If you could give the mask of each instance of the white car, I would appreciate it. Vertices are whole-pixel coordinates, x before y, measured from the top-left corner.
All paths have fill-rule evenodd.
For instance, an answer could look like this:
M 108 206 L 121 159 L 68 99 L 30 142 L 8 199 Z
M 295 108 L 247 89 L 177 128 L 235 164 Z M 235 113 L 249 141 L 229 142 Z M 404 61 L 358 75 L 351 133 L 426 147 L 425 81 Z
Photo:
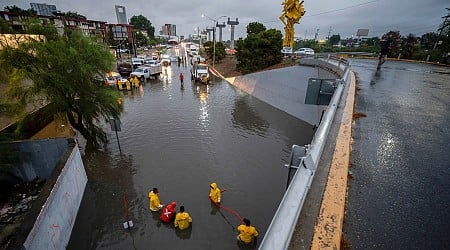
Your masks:
M 171 60 L 169 55 L 165 54 L 163 56 L 162 54 L 161 62 L 163 66 L 167 66 L 171 65 Z
M 115 86 L 117 81 L 117 80 L 121 78 L 121 75 L 119 73 L 115 72 L 108 72 L 105 78 L 105 85 L 110 86 Z
M 281 51 L 281 53 L 286 54 L 291 54 L 292 52 L 292 48 L 290 47 L 283 47 Z
M 301 48 L 294 52 L 296 55 L 303 56 L 314 55 L 315 53 L 313 49 L 309 48 Z

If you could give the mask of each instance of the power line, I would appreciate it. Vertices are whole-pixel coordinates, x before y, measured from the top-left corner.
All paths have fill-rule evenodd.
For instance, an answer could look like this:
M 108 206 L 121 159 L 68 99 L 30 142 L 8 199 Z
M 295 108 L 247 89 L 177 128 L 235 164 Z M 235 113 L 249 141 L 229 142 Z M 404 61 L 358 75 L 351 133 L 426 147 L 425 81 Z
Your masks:
M 319 13 L 310 15 L 309 16 L 308 12 L 305 13 L 305 17 L 312 17 L 327 14 L 332 13 L 349 9 L 358 7 L 376 2 L 381 1 L 379 0 L 373 0 L 371 1 L 370 1 L 354 5 L 348 6 L 343 8 L 337 9 L 332 10 Z M 279 20 L 273 20 L 269 21 L 264 21 L 260 23 L 265 24 L 271 23 L 278 22 L 279 22 Z M 247 24 L 249 24 L 248 22 Z
M 309 15 L 308 16 L 308 12 L 305 13 L 305 17 L 310 17 L 322 15 L 332 13 L 349 9 L 358 7 L 369 4 L 370 4 L 381 0 L 373 0 L 371 1 L 370 1 L 354 5 L 338 9 L 327 11 L 315 14 Z

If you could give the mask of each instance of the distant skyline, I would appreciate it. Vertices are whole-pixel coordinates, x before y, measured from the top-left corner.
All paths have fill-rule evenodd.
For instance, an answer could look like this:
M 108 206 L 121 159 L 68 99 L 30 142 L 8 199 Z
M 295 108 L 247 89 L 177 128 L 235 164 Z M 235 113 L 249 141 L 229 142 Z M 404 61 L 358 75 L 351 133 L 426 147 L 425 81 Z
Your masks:
M 142 15 L 148 19 L 155 28 L 155 35 L 159 34 L 162 26 L 167 23 L 177 25 L 177 34 L 186 36 L 195 32 L 197 28 L 201 30 L 211 26 L 215 23 L 201 14 L 203 14 L 213 19 L 223 16 L 230 17 L 233 21 L 237 17 L 240 23 L 235 29 L 235 39 L 246 36 L 246 26 L 252 22 L 260 22 L 269 29 L 274 28 L 279 30 L 284 34 L 283 26 L 279 18 L 282 13 L 282 0 L 231 0 L 218 2 L 212 1 L 193 0 L 189 1 L 169 0 L 162 1 L 157 4 L 144 0 L 94 0 L 49 0 L 45 1 L 15 0 L 0 0 L 0 9 L 14 5 L 24 9 L 30 9 L 30 2 L 39 3 L 53 4 L 62 12 L 76 12 L 92 20 L 105 21 L 109 23 L 117 23 L 115 5 L 125 6 L 128 20 L 133 16 Z M 368 37 L 379 36 L 390 31 L 399 31 L 403 37 L 411 33 L 419 37 L 428 32 L 436 32 L 443 19 L 441 18 L 449 12 L 444 8 L 450 8 L 450 2 L 446 0 L 430 0 L 426 1 L 412 0 L 349 0 L 343 1 L 321 0 L 305 0 L 304 5 L 306 12 L 305 16 L 300 19 L 300 23 L 295 25 L 295 37 L 313 39 L 317 31 L 319 39 L 325 39 L 328 35 L 339 34 L 343 38 L 355 36 L 358 29 L 364 28 L 369 29 Z M 229 25 L 223 31 L 223 40 L 230 39 Z M 227 21 L 227 18 L 221 17 L 219 22 Z

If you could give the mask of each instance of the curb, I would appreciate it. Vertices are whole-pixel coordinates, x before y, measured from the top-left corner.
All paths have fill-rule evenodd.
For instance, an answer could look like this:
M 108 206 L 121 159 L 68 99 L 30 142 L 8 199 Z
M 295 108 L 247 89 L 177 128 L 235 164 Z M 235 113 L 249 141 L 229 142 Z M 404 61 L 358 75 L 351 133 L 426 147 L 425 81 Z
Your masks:
M 345 209 L 347 191 L 348 171 L 350 159 L 352 136 L 352 129 L 354 105 L 355 96 L 356 80 L 354 72 L 351 72 L 351 80 L 341 122 L 336 140 L 336 144 L 325 189 L 321 206 L 314 230 L 313 241 L 312 239 L 311 249 L 340 249 Z

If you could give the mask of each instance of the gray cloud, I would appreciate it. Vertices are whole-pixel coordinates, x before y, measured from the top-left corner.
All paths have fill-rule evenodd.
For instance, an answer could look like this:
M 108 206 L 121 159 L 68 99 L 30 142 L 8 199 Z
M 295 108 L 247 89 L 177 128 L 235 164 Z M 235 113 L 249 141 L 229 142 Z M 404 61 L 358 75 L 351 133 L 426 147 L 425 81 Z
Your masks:
M 49 0 L 45 1 L 15 0 L 0 0 L 0 6 L 2 10 L 5 6 L 16 5 L 25 9 L 30 8 L 29 2 L 43 2 L 56 5 L 58 10 L 65 12 L 74 11 L 86 16 L 88 19 L 105 21 L 116 24 L 114 4 L 125 6 L 128 18 L 135 15 L 142 15 L 150 19 L 157 32 L 165 22 L 177 25 L 177 34 L 186 36 L 195 32 L 196 27 L 203 29 L 214 24 L 207 18 L 202 18 L 201 14 L 205 14 L 214 19 L 224 15 L 234 19 L 238 16 L 240 23 L 236 28 L 236 37 L 243 37 L 246 33 L 246 25 L 251 22 L 261 22 L 268 28 L 274 28 L 283 31 L 283 27 L 279 19 L 282 9 L 281 0 L 238 0 L 218 1 L 192 0 L 188 1 L 170 0 L 157 1 L 151 0 L 121 0 L 113 2 L 109 0 Z M 331 26 L 331 34 L 339 34 L 343 37 L 349 37 L 356 34 L 357 28 L 369 28 L 369 36 L 379 36 L 391 30 L 399 30 L 403 36 L 412 33 L 419 36 L 427 32 L 437 31 L 438 26 L 442 21 L 441 17 L 447 14 L 446 7 L 450 7 L 448 0 L 430 0 L 426 1 L 410 0 L 305 0 L 304 5 L 306 10 L 306 14 L 295 27 L 297 37 L 313 38 L 318 28 L 319 38 L 323 39 L 327 36 Z M 224 38 L 229 40 L 230 34 L 229 27 L 224 32 Z M 226 21 L 226 17 L 219 20 Z

